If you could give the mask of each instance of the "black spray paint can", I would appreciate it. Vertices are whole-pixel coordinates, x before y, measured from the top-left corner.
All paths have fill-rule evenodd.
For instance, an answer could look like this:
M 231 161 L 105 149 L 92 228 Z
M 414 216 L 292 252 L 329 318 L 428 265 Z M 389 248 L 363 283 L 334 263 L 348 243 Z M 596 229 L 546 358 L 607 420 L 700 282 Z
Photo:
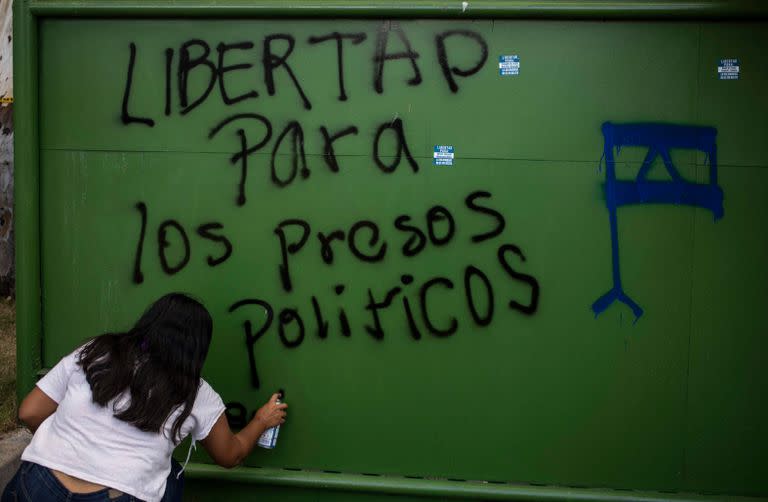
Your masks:
M 257 443 L 260 447 L 264 448 L 271 449 L 275 448 L 279 433 L 280 429 L 280 425 L 265 430 L 259 438 Z M 285 394 L 284 390 L 280 389 L 278 392 L 278 398 L 276 402 L 279 404 L 283 402 Z

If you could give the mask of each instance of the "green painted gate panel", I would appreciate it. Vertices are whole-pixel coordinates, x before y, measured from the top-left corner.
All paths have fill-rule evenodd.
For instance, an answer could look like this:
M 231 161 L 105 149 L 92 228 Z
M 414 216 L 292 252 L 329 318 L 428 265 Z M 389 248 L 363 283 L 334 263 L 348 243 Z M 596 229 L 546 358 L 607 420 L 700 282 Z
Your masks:
M 600 488 L 768 496 L 765 307 L 768 297 L 768 240 L 763 223 L 768 215 L 768 59 L 768 31 L 764 23 L 516 20 L 42 19 L 39 26 L 40 232 L 42 291 L 43 366 L 50 366 L 89 336 L 127 326 L 154 297 L 178 289 L 201 298 L 213 314 L 216 329 L 204 375 L 228 403 L 235 424 L 239 410 L 250 414 L 275 388 L 285 387 L 292 411 L 274 452 L 254 451 L 244 470 L 298 469 L 296 486 L 283 488 L 275 480 L 227 487 L 238 499 L 308 500 L 327 492 L 300 484 L 302 473 L 329 471 L 421 478 Z M 687 206 L 641 204 L 618 209 L 618 246 L 624 290 L 645 309 L 639 320 L 618 301 L 596 318 L 589 307 L 613 284 L 601 123 L 647 122 L 716 127 L 718 182 L 724 194 L 725 217 L 715 222 L 709 210 Z M 274 92 L 269 91 L 264 67 L 266 39 L 276 33 L 293 37 L 289 66 L 274 70 Z M 684 179 L 708 183 L 711 159 L 693 150 L 672 150 L 672 159 Z M 186 41 L 193 61 L 208 51 L 188 75 L 189 102 L 212 88 L 200 105 L 183 113 L 178 64 Z M 633 180 L 647 149 L 626 147 L 615 151 L 617 178 Z M 345 101 L 341 100 L 335 42 L 311 42 L 311 38 L 335 32 L 362 34 L 343 43 Z M 227 65 L 247 65 L 220 76 L 229 97 L 256 91 L 259 96 L 225 105 L 220 82 L 209 79 L 221 52 Z M 297 218 L 309 225 L 306 242 L 287 252 L 291 290 L 281 278 L 281 221 L 287 243 L 301 242 Z M 265 136 L 265 120 L 273 130 L 268 142 L 249 156 L 240 205 L 240 133 L 250 147 Z M 376 43 L 388 37 L 387 53 L 413 52 L 413 58 L 385 60 L 380 93 L 376 89 Z M 268 322 L 264 309 L 243 300 L 263 300 L 274 312 L 268 330 L 249 347 L 244 322 L 257 329 Z M 219 483 L 193 480 L 191 501 L 221 497 Z M 332 144 L 340 172 L 333 172 L 321 127 L 333 134 L 352 126 L 358 129 Z M 291 120 L 301 125 L 306 170 L 292 148 L 290 132 L 279 140 Z M 718 80 L 717 66 L 722 58 L 739 58 L 739 80 Z M 454 146 L 453 166 L 433 166 L 433 149 L 440 144 Z M 499 56 L 519 55 L 520 75 L 500 76 Z M 439 35 L 444 34 L 448 68 L 459 89 L 452 93 L 439 60 Z M 324 256 L 319 236 L 338 231 L 346 236 L 333 242 Z M 669 180 L 659 158 L 649 174 L 656 181 Z M 584 491 L 585 499 L 622 500 L 621 492 L 603 495 Z M 289 47 L 284 36 L 268 46 L 279 55 Z M 245 118 L 216 127 L 234 114 L 259 114 L 263 119 Z M 409 151 L 396 156 L 399 124 Z M 206 456 L 199 454 L 190 474 L 205 472 Z M 426 245 L 414 257 L 405 256 L 421 235 Z M 248 354 L 252 354 L 260 385 L 257 389 Z M 384 334 L 375 338 L 375 309 Z M 478 65 L 476 74 L 457 75 Z

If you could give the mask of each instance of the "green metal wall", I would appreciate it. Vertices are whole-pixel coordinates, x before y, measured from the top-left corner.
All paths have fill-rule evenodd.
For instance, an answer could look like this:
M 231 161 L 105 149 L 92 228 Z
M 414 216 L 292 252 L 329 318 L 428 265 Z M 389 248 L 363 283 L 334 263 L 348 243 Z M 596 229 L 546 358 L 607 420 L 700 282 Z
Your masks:
M 39 94 L 37 132 L 24 125 L 33 143 L 19 153 L 39 169 L 39 194 L 32 179 L 18 188 L 32 207 L 39 196 L 39 220 L 30 206 L 24 222 L 39 221 L 38 242 L 22 231 L 20 246 L 39 249 L 41 304 L 35 307 L 31 288 L 19 292 L 28 320 L 19 330 L 25 346 L 47 368 L 89 336 L 128 326 L 151 300 L 168 291 L 184 290 L 204 300 L 215 320 L 215 333 L 204 375 L 230 405 L 230 416 L 252 412 L 278 387 L 286 388 L 291 414 L 274 452 L 255 451 L 239 471 L 210 470 L 202 453 L 190 468 L 189 499 L 290 500 L 436 497 L 611 500 L 696 498 L 672 492 L 768 497 L 765 305 L 768 300 L 768 140 L 768 26 L 762 22 L 695 20 L 603 20 L 504 19 L 487 9 L 481 18 L 452 19 L 365 19 L 258 18 L 221 19 L 127 18 L 54 17 L 56 4 L 40 4 L 27 36 L 36 41 L 39 57 L 20 96 Z M 725 217 L 684 204 L 643 204 L 618 208 L 618 251 L 624 291 L 645 310 L 640 318 L 618 301 L 596 317 L 589 306 L 613 284 L 611 239 L 601 125 L 606 121 L 716 127 L 716 157 L 688 149 L 672 149 L 672 160 L 684 179 L 706 184 L 715 157 Z M 634 180 L 648 148 L 615 149 L 617 178 Z M 336 32 L 356 35 L 343 41 L 344 101 L 341 97 L 337 44 L 311 39 Z M 726 57 L 740 60 L 739 80 L 718 80 L 718 62 Z M 332 135 L 354 125 L 357 130 L 332 143 L 339 171 L 334 173 L 321 126 Z M 498 56 L 519 55 L 520 75 L 500 76 Z M 436 145 L 454 146 L 453 166 L 432 165 Z M 377 54 L 404 55 L 410 45 L 412 59 L 383 59 L 381 86 L 377 90 Z M 268 70 L 287 49 L 294 42 L 286 66 L 275 67 L 272 90 Z M 274 315 L 263 336 L 247 338 L 270 321 L 255 300 L 266 303 Z M 302 130 L 306 167 L 301 163 L 301 139 L 285 129 L 294 120 Z M 649 174 L 656 181 L 670 180 L 659 158 Z M 332 260 L 317 234 L 344 233 L 331 243 Z M 267 141 L 248 155 L 244 185 L 241 140 L 250 147 Z M 34 363 L 20 361 L 20 380 L 28 385 Z M 255 91 L 259 95 L 226 105 L 221 88 L 231 98 Z M 404 251 L 420 242 L 419 231 L 426 245 L 413 257 Z M 291 284 L 280 274 L 285 247 Z M 199 105 L 185 111 L 184 88 L 190 104 L 211 89 Z M 307 241 L 301 245 L 301 229 L 293 219 L 307 222 Z M 399 125 L 407 150 L 396 156 Z M 189 47 L 188 73 L 181 61 L 184 47 Z M 244 65 L 212 78 L 214 69 Z M 442 33 L 447 61 L 439 60 Z M 444 68 L 459 87 L 453 93 Z

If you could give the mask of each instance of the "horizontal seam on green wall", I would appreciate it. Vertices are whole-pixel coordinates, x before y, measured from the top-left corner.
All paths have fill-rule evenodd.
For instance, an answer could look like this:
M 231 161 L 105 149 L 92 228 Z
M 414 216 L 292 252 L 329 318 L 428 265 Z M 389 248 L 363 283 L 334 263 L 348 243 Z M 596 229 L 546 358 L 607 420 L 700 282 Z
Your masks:
M 238 16 L 279 17 L 393 17 L 474 18 L 546 18 L 597 19 L 606 18 L 629 19 L 686 19 L 727 18 L 753 19 L 768 16 L 768 6 L 761 6 L 759 2 L 739 1 L 725 2 L 713 0 L 689 1 L 658 0 L 653 2 L 585 1 L 558 2 L 554 1 L 486 0 L 461 2 L 455 1 L 412 0 L 408 2 L 384 1 L 350 1 L 334 3 L 320 0 L 215 3 L 208 0 L 190 0 L 172 3 L 92 0 L 88 1 L 32 0 L 29 4 L 30 11 L 37 15 L 118 16 L 156 17 L 165 16 L 216 17 Z
M 197 151 L 175 150 L 128 150 L 87 148 L 79 149 L 51 147 L 43 147 L 39 151 L 47 152 L 90 153 L 119 154 L 168 154 L 193 155 L 231 156 L 233 151 Z M 456 162 L 463 160 L 472 161 L 503 161 L 526 162 L 572 164 L 584 164 L 596 166 L 600 159 L 558 159 L 511 157 L 472 156 L 456 157 Z M 763 169 L 768 168 L 768 164 L 735 164 L 718 162 L 718 168 L 758 168 Z M 642 163 L 642 158 L 635 161 L 615 161 L 615 165 L 620 168 L 638 168 Z M 370 154 L 354 154 L 334 153 L 335 158 L 371 158 Z M 676 162 L 677 166 L 698 167 L 709 167 L 708 163 L 697 162 L 693 163 L 684 163 Z M 256 152 L 251 154 L 250 158 L 271 157 L 270 152 Z M 325 157 L 324 153 L 316 153 L 306 152 L 305 156 L 309 158 L 318 158 Z M 411 155 L 415 159 L 432 160 L 433 156 Z M 382 159 L 394 158 L 394 155 L 380 155 Z M 280 154 L 281 157 L 286 157 L 290 154 Z

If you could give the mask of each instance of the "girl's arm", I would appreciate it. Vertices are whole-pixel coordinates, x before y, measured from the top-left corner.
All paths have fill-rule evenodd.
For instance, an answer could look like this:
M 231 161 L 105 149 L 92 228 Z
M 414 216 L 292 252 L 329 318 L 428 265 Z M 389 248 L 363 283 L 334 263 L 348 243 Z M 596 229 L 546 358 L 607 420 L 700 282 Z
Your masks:
M 18 416 L 21 421 L 34 433 L 43 421 L 55 412 L 59 404 L 52 399 L 36 386 L 25 398 L 20 406 Z
M 253 419 L 241 430 L 234 435 L 230 429 L 224 413 L 220 416 L 207 437 L 200 442 L 216 463 L 221 466 L 229 468 L 239 465 L 250 453 L 261 435 L 266 429 L 276 426 L 285 422 L 287 404 L 277 402 L 280 396 L 276 392 L 268 402 L 257 411 Z

